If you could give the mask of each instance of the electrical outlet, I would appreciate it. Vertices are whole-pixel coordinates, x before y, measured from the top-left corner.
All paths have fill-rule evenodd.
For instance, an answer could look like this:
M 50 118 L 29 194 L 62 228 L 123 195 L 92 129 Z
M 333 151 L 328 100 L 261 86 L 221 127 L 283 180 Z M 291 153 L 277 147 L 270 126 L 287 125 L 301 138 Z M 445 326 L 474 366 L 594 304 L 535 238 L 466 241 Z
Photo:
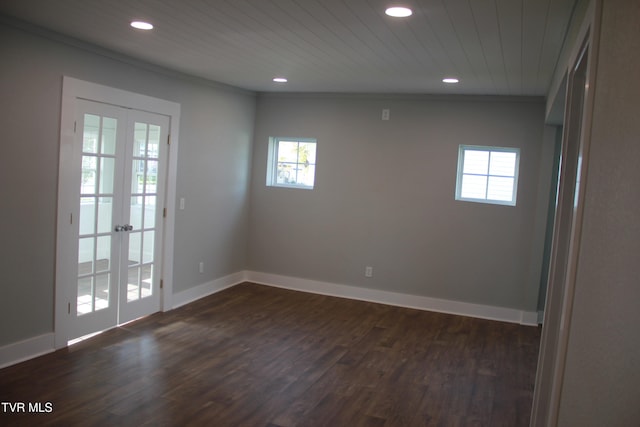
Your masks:
M 202 273 L 204 272 L 204 264 L 205 263 L 201 262 L 199 264 L 199 272 Z
M 369 266 L 366 266 L 365 269 L 365 277 L 372 277 L 373 275 L 373 267 Z
M 390 110 L 388 109 L 383 109 L 382 112 L 382 120 L 389 120 L 390 118 Z

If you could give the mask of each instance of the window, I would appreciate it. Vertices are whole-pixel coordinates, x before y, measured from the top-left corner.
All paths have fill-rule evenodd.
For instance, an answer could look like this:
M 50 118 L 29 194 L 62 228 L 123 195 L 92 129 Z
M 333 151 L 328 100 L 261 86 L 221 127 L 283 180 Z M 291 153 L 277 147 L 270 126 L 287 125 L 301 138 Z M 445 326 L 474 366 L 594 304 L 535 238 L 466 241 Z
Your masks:
M 289 187 L 296 188 L 313 189 L 315 176 L 316 162 L 316 139 L 286 138 L 270 138 L 269 147 L 266 185 L 271 186 Z
M 508 205 L 515 206 L 516 202 L 519 160 L 519 149 L 515 148 L 489 147 L 461 145 L 459 151 L 456 193 L 456 200 Z

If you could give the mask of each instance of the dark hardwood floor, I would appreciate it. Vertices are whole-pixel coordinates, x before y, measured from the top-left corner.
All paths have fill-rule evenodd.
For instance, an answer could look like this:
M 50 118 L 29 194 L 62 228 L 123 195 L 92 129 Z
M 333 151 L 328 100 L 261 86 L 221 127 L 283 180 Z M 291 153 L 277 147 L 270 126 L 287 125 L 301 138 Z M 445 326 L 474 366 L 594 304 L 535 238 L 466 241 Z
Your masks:
M 0 407 L 0 425 L 121 426 L 352 426 L 525 426 L 529 423 L 540 333 L 538 328 L 415 310 L 290 291 L 245 283 L 172 311 L 152 315 L 51 354 L 0 370 L 0 401 L 7 402 L 41 403 L 43 414 L 12 414 Z

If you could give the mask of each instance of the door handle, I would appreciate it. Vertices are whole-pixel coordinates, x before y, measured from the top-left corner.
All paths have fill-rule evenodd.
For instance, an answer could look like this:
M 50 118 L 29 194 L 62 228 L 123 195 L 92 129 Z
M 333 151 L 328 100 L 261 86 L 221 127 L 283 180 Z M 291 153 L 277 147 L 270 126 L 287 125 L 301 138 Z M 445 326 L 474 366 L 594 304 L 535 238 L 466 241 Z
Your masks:
M 126 225 L 116 225 L 115 228 L 115 232 L 127 231 L 131 231 L 133 230 L 133 226 L 129 224 L 124 224 Z
M 117 232 L 124 231 L 124 226 L 118 225 L 116 225 L 114 231 Z

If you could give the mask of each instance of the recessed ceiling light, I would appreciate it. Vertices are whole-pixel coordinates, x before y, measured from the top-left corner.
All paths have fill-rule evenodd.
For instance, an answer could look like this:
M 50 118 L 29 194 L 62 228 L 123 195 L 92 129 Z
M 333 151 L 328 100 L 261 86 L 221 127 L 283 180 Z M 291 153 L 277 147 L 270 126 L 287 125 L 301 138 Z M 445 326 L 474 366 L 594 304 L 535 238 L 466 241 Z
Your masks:
M 289 81 L 285 78 L 281 77 L 276 77 L 272 79 L 274 80 L 272 81 L 279 83 L 285 83 Z
M 444 78 L 442 81 L 445 83 L 450 84 L 454 84 L 459 82 L 459 79 L 455 78 Z
M 142 30 L 150 30 L 154 28 L 154 27 L 151 23 L 143 21 L 133 21 L 130 23 L 131 27 Z
M 385 10 L 385 13 L 390 16 L 395 17 L 407 17 L 412 15 L 412 10 L 406 7 L 396 6 L 392 7 L 390 7 Z

